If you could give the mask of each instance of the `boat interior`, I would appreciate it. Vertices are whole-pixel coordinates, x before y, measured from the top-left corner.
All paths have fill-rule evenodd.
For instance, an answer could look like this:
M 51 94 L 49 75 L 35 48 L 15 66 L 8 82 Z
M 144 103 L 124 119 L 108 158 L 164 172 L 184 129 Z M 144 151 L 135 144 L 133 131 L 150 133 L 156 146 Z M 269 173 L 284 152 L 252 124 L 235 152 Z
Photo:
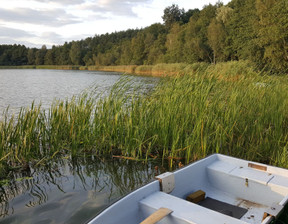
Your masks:
M 172 223 L 215 224 L 239 224 L 237 223 L 264 224 L 269 223 L 274 219 L 278 217 L 288 200 L 288 174 L 287 170 L 261 164 L 233 158 L 217 154 L 194 163 L 193 164 L 173 173 L 166 173 L 157 177 L 160 183 L 162 191 L 158 191 L 140 200 L 139 205 L 141 213 L 141 219 L 143 224 L 151 223 L 168 224 Z M 167 211 L 163 215 L 163 209 Z

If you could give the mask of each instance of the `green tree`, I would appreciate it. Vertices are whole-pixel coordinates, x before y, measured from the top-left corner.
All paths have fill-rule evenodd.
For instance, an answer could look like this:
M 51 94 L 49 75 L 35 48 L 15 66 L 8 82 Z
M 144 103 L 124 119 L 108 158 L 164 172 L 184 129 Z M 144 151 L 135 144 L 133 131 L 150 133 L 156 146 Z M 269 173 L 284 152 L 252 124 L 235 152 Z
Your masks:
M 132 59 L 130 63 L 134 65 L 142 65 L 145 59 L 145 36 L 143 32 L 139 32 L 136 37 L 133 38 L 131 42 L 131 46 L 132 54 L 133 55 Z
M 188 23 L 191 17 L 195 16 L 194 15 L 199 13 L 201 11 L 198 9 L 190 9 L 186 12 L 184 11 L 181 16 L 181 22 L 184 24 Z
M 34 65 L 35 64 L 36 52 L 35 54 L 36 50 L 35 48 L 31 48 L 29 49 L 28 50 L 27 57 L 29 66 L 30 65 Z
M 149 51 L 147 57 L 147 64 L 153 64 L 162 63 L 164 60 L 164 56 L 166 52 L 167 49 L 165 45 L 166 41 L 166 39 L 167 35 L 164 33 L 160 34 L 159 34 L 157 38 L 153 43 L 149 49 Z
M 46 45 L 44 45 L 41 47 L 42 48 L 36 51 L 35 62 L 36 65 L 43 65 L 44 63 L 44 58 L 46 54 L 47 50 Z
M 175 23 L 172 27 L 168 35 L 167 36 L 166 45 L 167 51 L 165 57 L 165 62 L 170 63 L 183 62 L 183 51 L 184 41 L 185 43 L 184 35 L 185 35 L 183 27 L 181 26 L 177 23 Z
M 62 65 L 68 65 L 72 63 L 70 59 L 69 52 L 70 54 L 71 43 L 69 43 L 65 42 L 63 46 L 60 47 L 59 51 L 58 55 L 59 53 L 59 64 Z
M 27 59 L 27 48 L 23 45 L 17 45 L 15 43 L 11 49 L 10 54 L 11 54 L 10 58 L 12 66 L 13 65 L 26 65 L 28 60 Z
M 213 19 L 208 28 L 208 43 L 211 48 L 212 48 L 213 52 L 213 62 L 215 65 L 216 61 L 216 60 L 223 61 L 224 59 L 224 50 L 226 34 L 225 33 L 224 26 L 220 23 L 215 20 L 217 19 Z
M 162 59 L 165 52 L 166 29 L 165 28 L 162 24 L 158 23 L 156 23 L 146 28 L 142 31 L 144 35 L 144 42 L 145 46 L 144 55 L 144 64 L 154 64 L 159 61 L 161 57 Z
M 82 63 L 82 53 L 80 42 L 72 41 L 71 49 L 70 50 L 69 54 L 71 62 L 75 65 L 81 65 Z
M 185 12 L 185 10 L 183 9 L 179 9 L 179 6 L 174 4 L 171 5 L 173 6 L 166 7 L 164 10 L 164 15 L 162 17 L 163 20 L 165 25 L 169 30 L 175 22 L 180 22 L 183 17 L 183 15 Z
M 259 17 L 259 25 L 257 42 L 260 48 L 264 48 L 264 53 L 263 60 L 265 64 L 268 63 L 271 67 L 277 71 L 288 72 L 288 9 L 288 4 L 287 0 L 257 0 L 256 3 L 257 14 Z
M 52 49 L 49 50 L 48 49 L 44 58 L 44 64 L 47 65 L 54 65 L 55 58 L 54 54 L 55 50 L 53 48 L 56 48 L 55 47 L 54 45 L 52 48 Z
M 233 14 L 233 9 L 231 7 L 227 6 L 222 6 L 218 8 L 217 7 L 216 14 L 216 18 L 217 22 L 221 22 L 225 25 L 230 21 L 231 17 Z
M 121 42 L 120 48 L 120 52 L 121 52 L 119 56 L 119 59 L 118 60 L 120 65 L 127 65 L 131 64 L 132 58 L 133 58 L 131 46 L 131 40 L 125 40 Z
M 184 47 L 183 49 L 185 62 L 191 63 L 196 62 L 213 62 L 213 52 L 211 48 L 208 43 L 208 27 L 210 24 L 211 20 L 215 18 L 217 6 L 214 6 L 210 4 L 203 8 L 200 12 L 195 14 L 191 17 L 189 22 L 186 27 L 185 35 L 184 39 L 185 39 Z
M 226 49 L 227 53 L 231 59 L 236 60 L 243 59 L 259 62 L 263 59 L 263 54 L 261 49 L 257 43 L 257 26 L 259 19 L 256 13 L 255 0 L 232 0 L 229 6 L 233 9 L 229 22 L 228 20 L 225 27 L 228 34 L 228 43 Z

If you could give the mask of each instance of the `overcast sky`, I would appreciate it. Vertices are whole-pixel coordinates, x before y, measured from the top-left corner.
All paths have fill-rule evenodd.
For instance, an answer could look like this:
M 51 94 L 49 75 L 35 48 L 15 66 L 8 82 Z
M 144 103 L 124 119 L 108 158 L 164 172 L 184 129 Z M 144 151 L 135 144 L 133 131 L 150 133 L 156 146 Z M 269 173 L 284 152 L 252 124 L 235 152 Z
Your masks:
M 175 4 L 186 10 L 197 8 L 202 9 L 204 5 L 210 4 L 214 4 L 219 0 L 1 0 L 0 11 L 0 44 L 23 44 L 29 47 L 40 47 L 45 44 L 48 48 L 54 45 L 62 45 L 65 41 L 78 40 L 93 36 L 97 34 L 109 33 L 128 29 L 143 28 L 158 22 L 162 23 L 163 10 L 168 6 Z M 230 0 L 222 0 L 223 4 L 227 4 Z

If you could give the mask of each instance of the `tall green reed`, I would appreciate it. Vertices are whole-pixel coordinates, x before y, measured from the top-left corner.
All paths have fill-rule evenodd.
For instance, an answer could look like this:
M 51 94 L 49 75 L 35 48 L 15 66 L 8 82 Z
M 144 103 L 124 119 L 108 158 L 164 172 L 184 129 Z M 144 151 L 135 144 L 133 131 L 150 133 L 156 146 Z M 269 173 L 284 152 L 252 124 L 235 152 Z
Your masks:
M 257 73 L 241 62 L 237 69 L 237 62 L 209 66 L 200 64 L 190 73 L 176 77 L 164 78 L 157 84 L 153 90 L 144 94 L 137 91 L 141 86 L 134 86 L 133 79 L 124 78 L 113 87 L 109 94 L 96 97 L 86 94 L 67 100 L 55 102 L 47 112 L 32 104 L 31 109 L 21 110 L 18 117 L 9 119 L 7 115 L 0 123 L 0 162 L 21 163 L 36 161 L 51 158 L 58 154 L 79 154 L 92 153 L 100 156 L 113 155 L 147 160 L 156 157 L 165 159 L 169 158 L 171 163 L 175 160 L 183 160 L 187 163 L 216 152 L 247 159 L 259 161 L 287 167 L 288 163 L 285 158 L 287 154 L 288 124 L 288 82 L 287 77 L 266 76 Z

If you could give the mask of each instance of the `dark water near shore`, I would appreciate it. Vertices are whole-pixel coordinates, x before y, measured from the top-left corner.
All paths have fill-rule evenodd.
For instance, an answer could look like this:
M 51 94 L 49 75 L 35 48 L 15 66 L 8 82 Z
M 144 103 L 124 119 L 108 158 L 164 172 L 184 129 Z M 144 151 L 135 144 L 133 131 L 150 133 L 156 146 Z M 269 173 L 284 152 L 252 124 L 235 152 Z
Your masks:
M 106 207 L 117 200 L 124 195 L 145 184 L 153 180 L 154 176 L 165 170 L 165 167 L 156 168 L 160 163 L 156 161 L 150 161 L 148 165 L 141 162 L 113 159 L 101 159 L 91 156 L 84 157 L 58 159 L 48 163 L 44 166 L 34 169 L 23 170 L 22 172 L 11 172 L 9 178 L 11 181 L 2 186 L 0 192 L 1 204 L 0 223 L 28 223 L 85 223 L 91 219 Z
M 127 193 L 153 180 L 155 175 L 165 171 L 166 166 L 162 166 L 161 161 L 152 160 L 148 163 L 108 158 L 104 159 L 89 155 L 77 158 L 65 157 L 58 158 L 53 161 L 48 161 L 39 166 L 15 167 L 5 179 L 0 180 L 0 223 L 68 223 L 85 223 L 106 207 Z M 85 90 L 96 86 L 99 93 L 108 91 L 121 77 L 121 73 L 116 73 L 81 71 L 43 70 L 0 70 L 0 113 L 9 106 L 9 113 L 17 113 L 21 107 L 29 107 L 34 100 L 36 105 L 41 102 L 42 108 L 47 109 L 55 99 L 66 99 L 78 94 Z M 134 77 L 134 81 L 142 87 L 138 91 L 143 91 L 147 87 L 151 88 L 159 79 L 148 77 Z

